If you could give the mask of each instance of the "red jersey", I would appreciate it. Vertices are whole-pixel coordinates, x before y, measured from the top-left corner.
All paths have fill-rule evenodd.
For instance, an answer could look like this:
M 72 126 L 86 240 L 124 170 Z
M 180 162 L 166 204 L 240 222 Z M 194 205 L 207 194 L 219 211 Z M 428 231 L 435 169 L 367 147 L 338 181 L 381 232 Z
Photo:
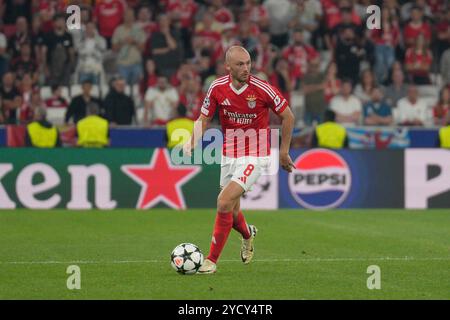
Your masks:
M 112 37 L 115 30 L 122 22 L 122 19 L 125 11 L 126 5 L 123 1 L 119 0 L 112 0 L 108 1 L 104 0 L 97 3 L 94 11 L 94 15 L 98 21 L 99 31 L 100 35 L 107 37 Z
M 305 75 L 307 71 L 308 61 L 312 60 L 318 56 L 318 52 L 311 46 L 307 45 L 291 45 L 283 50 L 282 55 L 285 59 L 287 59 L 289 63 L 292 67 L 290 71 L 292 79 L 296 81 L 297 79 L 301 78 Z
M 232 23 L 234 20 L 233 14 L 232 13 L 228 8 L 224 7 L 222 7 L 214 12 L 214 17 L 217 22 L 224 24 L 228 23 Z
M 224 137 L 223 146 L 223 154 L 229 157 L 252 156 L 268 156 L 270 153 L 270 142 L 269 109 L 271 109 L 277 114 L 281 114 L 288 106 L 288 102 L 280 93 L 277 89 L 265 81 L 254 76 L 250 75 L 248 82 L 239 90 L 233 88 L 230 75 L 216 79 L 211 85 L 203 102 L 201 109 L 201 113 L 205 116 L 212 117 L 218 108 L 218 111 Z M 238 129 L 242 130 L 240 135 Z
M 198 5 L 195 1 L 191 0 L 185 1 L 176 0 L 168 2 L 167 9 L 169 13 L 177 15 L 179 17 L 182 27 L 190 29 L 194 22 L 194 18 L 196 13 L 198 9 Z
M 432 62 L 433 57 L 431 52 L 429 49 L 425 52 L 421 51 L 417 52 L 414 48 L 410 48 L 406 50 L 405 59 L 405 63 L 408 64 L 417 64 L 430 66 Z M 409 73 L 413 74 L 412 75 L 422 76 L 426 76 L 430 73 L 427 71 L 413 71 Z
M 432 32 L 431 33 L 431 28 L 429 24 L 424 22 L 418 26 L 416 26 L 410 23 L 405 26 L 404 31 L 404 38 L 405 40 L 420 37 L 418 36 L 423 35 L 426 40 L 430 41 Z

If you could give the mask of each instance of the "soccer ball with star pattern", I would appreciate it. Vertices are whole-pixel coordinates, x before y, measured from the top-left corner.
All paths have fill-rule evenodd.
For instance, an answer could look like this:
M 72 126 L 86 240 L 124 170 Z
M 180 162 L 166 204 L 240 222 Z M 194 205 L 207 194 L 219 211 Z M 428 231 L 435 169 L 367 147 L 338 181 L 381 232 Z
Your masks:
M 173 250 L 171 254 L 171 264 L 174 269 L 179 273 L 188 275 L 195 274 L 203 263 L 204 257 L 202 253 L 199 248 L 195 245 L 190 243 L 182 243 Z

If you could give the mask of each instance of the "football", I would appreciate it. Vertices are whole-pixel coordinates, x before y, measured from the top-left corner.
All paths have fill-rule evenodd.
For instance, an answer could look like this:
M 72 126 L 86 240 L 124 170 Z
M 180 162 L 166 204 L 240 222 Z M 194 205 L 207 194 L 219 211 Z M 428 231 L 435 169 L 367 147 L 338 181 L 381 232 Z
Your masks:
M 190 275 L 195 274 L 203 263 L 204 257 L 202 253 L 199 248 L 195 245 L 190 243 L 183 243 L 175 247 L 171 254 L 171 265 L 177 272 L 181 274 Z

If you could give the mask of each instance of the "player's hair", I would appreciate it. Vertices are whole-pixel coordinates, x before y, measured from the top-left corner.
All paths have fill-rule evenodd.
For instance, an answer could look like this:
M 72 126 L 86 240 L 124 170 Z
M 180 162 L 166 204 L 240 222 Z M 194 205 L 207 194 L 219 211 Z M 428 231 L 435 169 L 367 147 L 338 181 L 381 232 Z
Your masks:
M 229 62 L 231 58 L 231 55 L 234 50 L 238 50 L 238 49 L 245 52 L 250 55 L 250 54 L 244 47 L 235 45 L 235 46 L 230 47 L 226 52 L 225 57 L 225 62 Z

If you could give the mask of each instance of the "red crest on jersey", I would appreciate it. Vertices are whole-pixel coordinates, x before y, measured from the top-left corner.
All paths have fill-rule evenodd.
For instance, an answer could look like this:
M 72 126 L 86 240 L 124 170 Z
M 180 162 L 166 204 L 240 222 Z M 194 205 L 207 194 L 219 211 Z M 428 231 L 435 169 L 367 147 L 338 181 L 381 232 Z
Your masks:
M 255 95 L 248 95 L 246 99 L 248 102 L 248 107 L 252 109 L 255 108 L 256 104 L 256 99 L 257 99 Z

